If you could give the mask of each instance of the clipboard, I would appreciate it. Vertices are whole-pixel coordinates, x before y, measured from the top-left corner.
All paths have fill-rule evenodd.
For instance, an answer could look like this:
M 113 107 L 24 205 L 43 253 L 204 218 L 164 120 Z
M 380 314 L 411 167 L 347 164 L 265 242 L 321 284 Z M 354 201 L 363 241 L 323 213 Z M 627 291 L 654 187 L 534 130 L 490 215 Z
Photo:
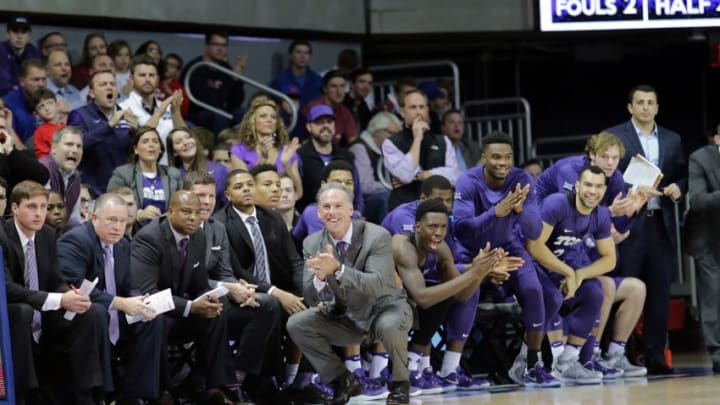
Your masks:
M 640 154 L 637 154 L 632 157 L 623 175 L 623 180 L 628 184 L 630 184 L 636 187 L 641 186 L 647 186 L 655 189 L 659 184 L 663 177 L 663 174 L 659 167 L 655 165 Z

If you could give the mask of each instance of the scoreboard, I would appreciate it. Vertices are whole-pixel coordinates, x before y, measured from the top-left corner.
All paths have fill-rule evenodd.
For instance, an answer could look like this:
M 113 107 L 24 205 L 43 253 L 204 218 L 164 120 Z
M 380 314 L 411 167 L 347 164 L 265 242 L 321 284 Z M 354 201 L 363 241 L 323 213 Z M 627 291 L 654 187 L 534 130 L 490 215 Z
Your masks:
M 540 31 L 546 32 L 553 31 L 586 31 L 673 28 L 720 27 L 720 0 L 539 0 Z

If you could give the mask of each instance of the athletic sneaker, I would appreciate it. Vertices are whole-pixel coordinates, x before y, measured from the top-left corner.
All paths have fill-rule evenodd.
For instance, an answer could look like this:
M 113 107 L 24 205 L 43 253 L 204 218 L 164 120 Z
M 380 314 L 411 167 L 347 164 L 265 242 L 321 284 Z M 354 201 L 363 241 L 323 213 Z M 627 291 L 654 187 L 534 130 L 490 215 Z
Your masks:
M 370 379 L 367 373 L 364 369 L 360 368 L 354 371 L 353 373 L 358 379 L 363 388 L 360 394 L 352 398 L 359 401 L 368 401 L 384 399 L 388 398 L 389 392 L 386 385 L 378 379 Z
M 583 365 L 578 360 L 559 360 L 555 368 L 553 369 L 552 374 L 555 378 L 562 382 L 580 384 L 599 384 L 602 382 L 603 376 L 601 372 L 591 370 L 591 369 Z
M 411 387 L 416 387 L 421 391 L 421 395 L 426 395 L 439 394 L 443 392 L 443 388 L 437 380 L 425 378 L 424 373 L 415 370 L 411 371 L 409 376 Z
M 390 369 L 386 366 L 381 372 L 379 377 L 375 379 L 370 379 L 378 383 L 383 384 L 389 388 L 392 383 L 392 377 Z M 422 390 L 418 387 L 411 384 L 410 389 L 410 397 L 414 397 L 422 394 Z
M 516 357 L 511 367 L 508 371 L 508 375 L 513 382 L 520 385 L 524 385 L 524 376 L 527 366 L 527 355 L 522 355 L 519 353 Z
M 486 388 L 490 386 L 490 382 L 488 380 L 481 378 L 474 378 L 466 374 L 462 367 L 457 367 L 455 372 L 453 372 L 444 377 L 439 377 L 447 382 L 456 386 L 458 390 L 481 390 Z
M 522 385 L 527 387 L 548 388 L 561 386 L 561 383 L 546 370 L 542 361 L 539 360 L 530 370 L 525 370 L 523 374 L 523 380 Z
M 434 370 L 430 367 L 423 369 L 423 374 L 424 378 L 431 380 L 437 383 L 442 389 L 442 393 L 451 392 L 457 390 L 457 385 L 451 383 L 442 378 L 436 373 L 435 374 Z
M 605 354 L 603 363 L 606 367 L 610 367 L 618 369 L 623 370 L 623 376 L 626 378 L 638 377 L 642 377 L 647 375 L 647 371 L 646 367 L 637 366 L 632 364 L 622 352 L 617 352 L 612 355 Z
M 603 380 L 609 380 L 622 378 L 624 371 L 613 367 L 608 367 L 602 359 L 599 354 L 594 354 L 590 362 L 585 365 L 594 371 L 601 372 L 603 375 Z

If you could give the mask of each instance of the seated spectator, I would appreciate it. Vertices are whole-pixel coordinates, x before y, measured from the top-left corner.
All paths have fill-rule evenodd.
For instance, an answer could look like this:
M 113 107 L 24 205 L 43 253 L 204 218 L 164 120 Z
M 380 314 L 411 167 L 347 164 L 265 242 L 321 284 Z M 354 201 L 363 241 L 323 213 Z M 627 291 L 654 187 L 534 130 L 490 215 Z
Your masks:
M 281 186 L 280 177 L 274 165 L 267 164 L 263 164 L 261 165 L 257 165 L 250 170 L 250 174 L 253 176 L 255 183 L 255 204 L 271 210 L 276 210 L 280 199 L 280 190 Z
M 20 88 L 12 91 L 4 97 L 6 107 L 12 111 L 13 115 L 12 125 L 20 140 L 24 143 L 31 137 L 37 126 L 37 120 L 31 108 L 31 98 L 37 91 L 46 88 L 46 72 L 45 63 L 38 59 L 27 59 L 23 63 L 20 70 Z
M 86 183 L 81 184 L 80 197 L 80 214 L 83 222 L 90 218 L 91 205 L 94 205 L 94 201 L 90 185 Z
M 107 45 L 104 34 L 99 32 L 94 33 L 90 33 L 85 37 L 83 45 L 82 59 L 80 63 L 74 66 L 72 70 L 72 78 L 71 82 L 76 88 L 80 89 L 88 85 L 91 74 L 90 69 L 94 57 L 100 54 L 105 54 L 106 52 Z
M 66 126 L 65 122 L 59 119 L 58 108 L 55 94 L 51 91 L 47 89 L 41 89 L 32 96 L 31 107 L 38 117 L 43 123 L 35 129 L 33 136 L 33 145 L 35 156 L 39 159 L 49 154 L 50 152 L 53 136 L 56 131 Z
M 295 208 L 295 203 L 297 199 L 297 195 L 295 189 L 295 184 L 290 176 L 286 174 L 282 174 L 280 178 L 280 198 L 276 210 L 283 218 L 287 226 L 288 231 L 292 232 L 294 226 L 298 221 L 300 214 Z
M 0 97 L 3 97 L 11 91 L 19 89 L 18 84 L 21 74 L 21 68 L 22 64 L 25 60 L 42 58 L 41 54 L 33 45 L 29 43 L 32 31 L 27 18 L 21 16 L 11 17 L 7 24 L 7 41 L 0 43 Z
M 50 178 L 45 187 L 52 191 L 60 193 L 63 197 L 67 213 L 67 225 L 72 226 L 84 221 L 81 212 L 81 174 L 77 169 L 82 160 L 83 152 L 83 140 L 81 131 L 74 127 L 66 127 L 55 132 L 52 137 L 51 153 L 38 161 L 47 168 Z
M 86 104 L 86 99 L 84 99 L 77 88 L 69 83 L 71 78 L 71 65 L 67 54 L 63 51 L 54 51 L 49 54 L 46 62 L 47 76 L 47 88 L 55 94 L 59 103 L 64 105 L 59 106 L 63 111 L 67 109 L 67 113 Z
M 91 185 L 92 191 L 95 195 L 102 195 L 105 191 L 113 169 L 127 162 L 130 143 L 130 131 L 137 127 L 137 119 L 131 111 L 120 109 L 116 104 L 118 93 L 114 75 L 111 71 L 101 71 L 93 74 L 90 83 L 90 96 L 93 101 L 87 105 L 71 112 L 68 118 L 68 125 L 77 127 L 83 132 L 84 154 L 81 169 L 84 173 L 83 181 Z
M 303 111 L 308 104 L 322 95 L 322 79 L 320 75 L 311 69 L 309 65 L 312 52 L 311 44 L 305 40 L 293 40 L 288 48 L 289 67 L 278 76 L 272 80 L 270 86 L 279 91 L 283 92 L 290 87 L 294 87 L 300 95 L 299 111 Z
M 49 226 L 55 230 L 56 237 L 60 237 L 64 231 L 67 221 L 67 213 L 65 204 L 61 194 L 50 190 L 47 205 L 47 211 L 45 219 L 45 224 Z
M 103 53 L 95 56 L 92 59 L 90 67 L 89 72 L 91 76 L 96 72 L 101 71 L 110 71 L 115 75 L 115 68 L 114 63 L 111 57 Z M 80 90 L 81 98 L 89 102 L 89 92 L 91 86 L 87 85 Z
M 370 121 L 367 130 L 363 132 L 356 142 L 351 145 L 349 149 L 354 155 L 365 203 L 364 214 L 367 221 L 379 224 L 388 212 L 388 201 L 391 191 L 380 181 L 377 169 L 378 163 L 382 157 L 382 143 L 390 136 L 402 130 L 402 123 L 394 114 L 382 111 L 375 115 Z
M 345 96 L 343 103 L 351 112 L 355 122 L 357 133 L 360 133 L 366 129 L 373 115 L 366 101 L 365 100 L 372 91 L 373 77 L 371 71 L 365 68 L 360 68 L 353 71 L 350 75 L 350 85 L 349 90 Z
M 387 96 L 387 99 L 384 107 L 385 111 L 394 112 L 396 115 L 401 116 L 401 107 L 400 102 L 405 96 L 409 92 L 417 89 L 417 81 L 411 77 L 403 77 L 396 82 L 392 87 L 390 92 Z
M 312 107 L 322 104 L 332 107 L 335 118 L 335 132 L 333 140 L 333 145 L 346 146 L 354 141 L 358 135 L 357 129 L 351 111 L 344 105 L 346 80 L 338 70 L 327 72 L 323 78 L 323 96 L 310 102 L 304 109 L 304 114 L 307 115 Z
M 200 143 L 197 137 L 189 129 L 182 127 L 174 129 L 170 132 L 166 141 L 167 155 L 171 166 L 179 170 L 181 178 L 184 178 L 186 173 L 195 171 L 198 172 L 211 174 L 215 180 L 216 186 L 216 194 L 219 203 L 226 203 L 225 190 L 225 181 L 229 170 L 224 166 L 213 161 L 208 161 L 200 147 Z
M 140 45 L 136 50 L 134 56 L 146 55 L 150 57 L 154 62 L 156 66 L 159 66 L 162 59 L 162 50 L 158 42 L 152 40 L 148 40 Z
M 220 143 L 213 148 L 212 153 L 211 159 L 212 161 L 225 167 L 228 171 L 232 170 L 231 162 L 230 157 L 230 148 L 229 144 L 225 143 Z
M 204 66 L 194 71 L 189 83 L 189 90 L 197 99 L 214 107 L 230 112 L 236 111 L 242 104 L 244 100 L 244 93 L 243 82 L 215 69 Z M 245 66 L 245 57 L 242 55 L 237 58 L 233 66 L 228 63 L 227 49 L 229 41 L 227 33 L 219 31 L 212 31 L 205 34 L 205 47 L 204 54 L 190 61 L 181 74 L 180 82 L 184 83 L 187 73 L 192 66 L 201 61 L 215 63 L 238 74 L 242 74 Z M 198 126 L 202 126 L 211 129 L 216 133 L 229 126 L 229 120 L 191 102 L 187 119 Z
M 55 51 L 59 51 L 67 53 L 67 43 L 62 33 L 55 31 L 47 33 L 38 40 L 38 47 L 42 54 L 44 58 L 48 58 L 51 53 Z
M 455 151 L 455 157 L 457 162 L 458 170 L 462 172 L 479 164 L 481 155 L 480 145 L 464 136 L 465 132 L 465 125 L 462 114 L 459 110 L 451 109 L 446 112 L 442 117 L 441 133 L 445 135 L 450 141 Z
M 164 147 L 158 133 L 154 128 L 146 127 L 140 127 L 133 135 L 131 145 L 133 154 L 130 163 L 117 167 L 113 172 L 107 187 L 120 186 L 125 186 L 134 190 L 136 199 L 140 204 L 140 208 L 137 213 L 137 220 L 145 224 L 158 217 L 167 210 L 169 198 L 172 194 L 181 189 L 182 183 L 182 177 L 177 169 L 173 167 L 168 167 L 159 163 L 160 157 L 164 151 Z
M 160 84 L 158 88 L 160 95 L 156 96 L 162 100 L 170 96 L 176 91 L 180 91 L 183 96 L 182 103 L 180 109 L 183 117 L 187 117 L 189 112 L 190 100 L 186 93 L 182 83 L 179 80 L 180 73 L 183 68 L 183 61 L 181 57 L 174 53 L 172 53 L 167 55 L 159 65 L 159 70 Z
M 429 81 L 422 82 L 418 85 L 418 89 L 423 91 L 426 95 L 428 99 L 428 112 L 430 119 L 430 128 L 435 133 L 441 133 L 441 118 L 444 113 L 444 109 L 447 105 L 447 99 L 445 94 L 435 82 Z
M 3 106 L 0 100 L 0 177 L 4 178 L 7 182 L 6 191 L 11 191 L 16 184 L 24 180 L 30 180 L 44 185 L 48 180 L 48 170 L 37 160 L 32 152 L 26 149 L 15 132 L 12 127 L 12 112 Z M 1 216 L 5 211 L 0 211 Z
M 520 167 L 531 175 L 534 180 L 537 180 L 543 172 L 543 166 L 541 161 L 537 159 L 529 159 L 521 164 Z
M 140 224 L 136 221 L 138 206 L 137 202 L 135 198 L 135 193 L 129 187 L 121 186 L 116 186 L 107 189 L 109 194 L 118 194 L 126 203 L 128 211 L 128 217 L 124 232 L 124 236 L 131 240 L 133 236 L 140 228 Z
M 116 40 L 109 45 L 107 49 L 108 56 L 112 58 L 115 68 L 116 79 L 119 90 L 119 100 L 122 101 L 126 99 L 132 90 L 133 86 L 131 80 L 131 71 L 130 67 L 131 61 L 131 51 L 129 43 L 124 40 Z
M 298 156 L 296 152 L 300 146 L 297 137 L 290 141 L 283 122 L 279 118 L 277 104 L 271 99 L 264 97 L 257 97 L 251 104 L 240 125 L 237 143 L 230 149 L 232 169 L 252 169 L 255 165 L 268 163 L 276 166 L 278 173 L 288 173 L 294 180 L 300 197 L 303 193 L 303 183 L 300 177 L 298 165 Z

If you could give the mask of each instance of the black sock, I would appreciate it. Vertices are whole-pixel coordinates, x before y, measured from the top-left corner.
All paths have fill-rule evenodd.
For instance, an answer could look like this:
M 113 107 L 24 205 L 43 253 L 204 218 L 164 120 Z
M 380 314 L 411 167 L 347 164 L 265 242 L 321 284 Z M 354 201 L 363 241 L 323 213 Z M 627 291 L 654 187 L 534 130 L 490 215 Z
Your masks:
M 527 358 L 527 370 L 529 370 L 533 368 L 539 359 L 539 351 L 529 350 L 528 349 Z

